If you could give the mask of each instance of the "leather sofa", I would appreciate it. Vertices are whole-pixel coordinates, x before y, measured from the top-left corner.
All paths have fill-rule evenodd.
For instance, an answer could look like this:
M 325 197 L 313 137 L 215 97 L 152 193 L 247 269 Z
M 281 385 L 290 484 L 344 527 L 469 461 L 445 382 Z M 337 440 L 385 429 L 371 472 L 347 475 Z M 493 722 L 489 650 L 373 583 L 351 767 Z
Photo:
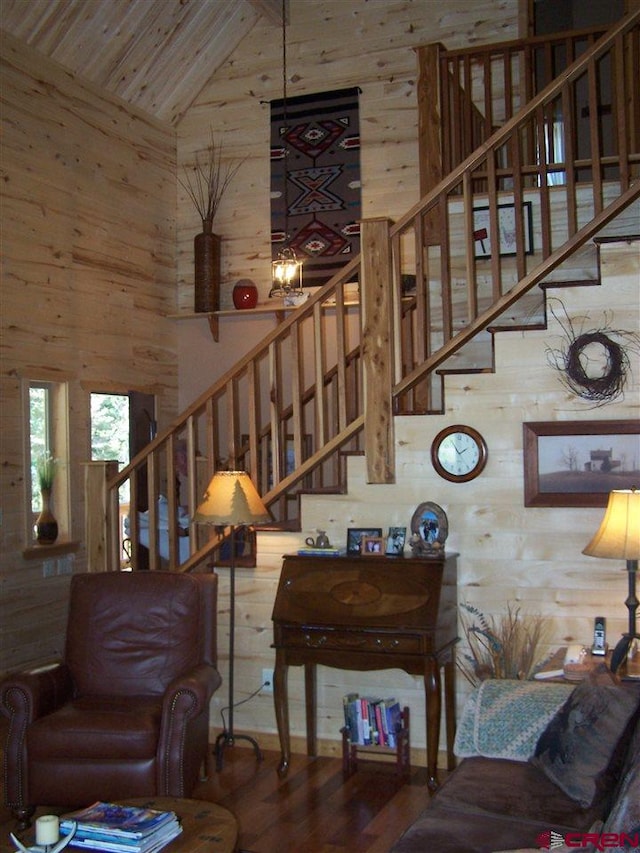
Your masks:
M 610 677 L 603 682 L 572 685 L 525 682 L 483 682 L 465 706 L 456 738 L 456 751 L 465 757 L 440 787 L 422 813 L 392 847 L 391 853 L 488 853 L 552 849 L 557 853 L 574 849 L 630 851 L 624 845 L 625 833 L 632 849 L 640 848 L 640 684 L 612 685 Z M 625 711 L 617 713 L 618 697 Z
M 24 827 L 28 824 L 37 804 L 71 807 L 87 805 L 95 801 L 148 796 L 188 796 L 197 781 L 201 767 L 208 757 L 209 701 L 222 680 L 216 668 L 217 575 L 160 572 L 115 572 L 76 575 L 71 579 L 68 621 L 64 659 L 51 665 L 8 676 L 0 687 L 0 709 L 9 721 L 4 761 L 5 802 Z

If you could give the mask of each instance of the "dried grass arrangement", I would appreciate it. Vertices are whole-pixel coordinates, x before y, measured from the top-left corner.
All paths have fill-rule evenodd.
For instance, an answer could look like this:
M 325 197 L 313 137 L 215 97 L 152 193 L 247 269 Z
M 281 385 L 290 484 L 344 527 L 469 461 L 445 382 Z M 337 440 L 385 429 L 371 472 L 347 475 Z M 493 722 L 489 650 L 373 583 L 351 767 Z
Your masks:
M 458 654 L 458 666 L 465 677 L 474 687 L 487 678 L 516 679 L 531 679 L 546 661 L 540 659 L 540 648 L 544 640 L 544 619 L 539 615 L 521 615 L 521 609 L 508 603 L 505 613 L 498 618 L 492 617 L 488 618 L 476 607 L 463 603 L 460 607 L 463 632 L 468 648 Z
M 184 179 L 179 178 L 179 183 L 188 194 L 203 222 L 212 222 L 215 216 L 224 193 L 237 173 L 244 160 L 236 160 L 225 163 L 222 158 L 223 146 L 216 142 L 211 130 L 210 142 L 204 154 L 197 153 L 194 166 L 190 168 L 185 167 L 184 171 L 185 175 Z

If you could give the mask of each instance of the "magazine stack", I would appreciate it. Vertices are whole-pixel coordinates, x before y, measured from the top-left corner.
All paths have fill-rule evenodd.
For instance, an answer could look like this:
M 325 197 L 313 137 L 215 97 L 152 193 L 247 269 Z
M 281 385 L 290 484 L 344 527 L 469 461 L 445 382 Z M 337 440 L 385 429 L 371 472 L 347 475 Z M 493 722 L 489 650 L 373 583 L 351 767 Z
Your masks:
M 60 819 L 60 835 L 68 835 L 77 824 L 76 834 L 71 841 L 69 846 L 98 851 L 111 851 L 115 853 L 155 853 L 163 848 L 174 838 L 181 833 L 182 828 L 174 812 L 149 809 L 103 802 L 97 802 L 90 806 L 67 814 Z

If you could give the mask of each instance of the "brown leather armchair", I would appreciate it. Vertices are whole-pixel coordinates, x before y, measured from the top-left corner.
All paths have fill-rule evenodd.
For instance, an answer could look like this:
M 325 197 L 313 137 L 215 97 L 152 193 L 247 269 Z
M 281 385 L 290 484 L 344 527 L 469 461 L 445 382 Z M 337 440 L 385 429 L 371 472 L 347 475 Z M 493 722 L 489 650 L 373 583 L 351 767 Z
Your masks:
M 10 719 L 5 754 L 5 801 L 23 826 L 27 826 L 37 805 L 74 807 L 100 800 L 153 796 L 189 796 L 208 753 L 209 700 L 222 681 L 216 667 L 216 615 L 217 575 L 158 572 L 117 572 L 79 575 L 72 577 L 64 661 L 7 677 L 0 687 L 0 709 Z

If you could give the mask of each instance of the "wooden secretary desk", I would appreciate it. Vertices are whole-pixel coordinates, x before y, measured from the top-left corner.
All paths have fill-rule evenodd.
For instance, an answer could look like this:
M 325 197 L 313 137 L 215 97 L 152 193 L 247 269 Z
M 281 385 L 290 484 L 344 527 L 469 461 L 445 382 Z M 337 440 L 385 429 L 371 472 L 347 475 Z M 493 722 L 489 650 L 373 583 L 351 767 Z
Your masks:
M 316 755 L 316 664 L 357 671 L 396 668 L 424 678 L 426 713 L 427 774 L 430 791 L 438 788 L 437 765 L 441 711 L 441 667 L 444 674 L 448 768 L 454 768 L 453 743 L 455 732 L 455 644 L 457 640 L 457 559 L 455 553 L 441 557 L 425 559 L 365 555 L 337 557 L 285 555 L 273 612 L 275 660 L 274 679 L 274 703 L 281 748 L 280 777 L 288 773 L 290 758 L 290 742 L 287 679 L 288 667 L 295 664 L 305 666 L 305 686 L 307 749 L 308 755 Z

